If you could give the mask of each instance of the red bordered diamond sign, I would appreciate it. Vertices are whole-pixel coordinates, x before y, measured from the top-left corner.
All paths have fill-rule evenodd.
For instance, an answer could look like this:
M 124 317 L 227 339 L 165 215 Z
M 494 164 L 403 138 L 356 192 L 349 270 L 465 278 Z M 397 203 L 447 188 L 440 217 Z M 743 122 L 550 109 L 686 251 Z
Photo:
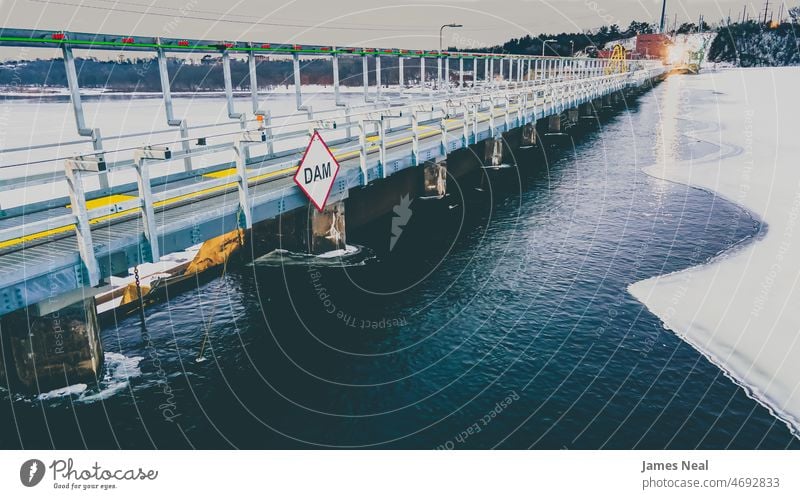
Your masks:
M 295 182 L 320 212 L 324 209 L 340 167 L 336 159 L 322 138 L 318 131 L 315 131 L 306 149 L 294 178 Z

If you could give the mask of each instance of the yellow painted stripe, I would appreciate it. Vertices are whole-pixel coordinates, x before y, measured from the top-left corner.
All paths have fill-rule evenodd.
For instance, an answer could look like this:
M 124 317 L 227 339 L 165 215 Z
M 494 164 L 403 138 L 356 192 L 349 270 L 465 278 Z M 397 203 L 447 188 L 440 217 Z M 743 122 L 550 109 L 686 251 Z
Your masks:
M 208 178 L 222 178 L 230 176 L 236 174 L 237 170 L 236 168 L 230 168 L 228 169 L 215 171 L 204 174 L 201 176 Z
M 128 195 L 120 194 L 115 194 L 113 195 L 107 196 L 90 200 L 86 202 L 87 209 L 90 210 L 102 207 L 136 199 L 136 197 Z M 66 208 L 71 208 L 71 204 L 67 204 Z

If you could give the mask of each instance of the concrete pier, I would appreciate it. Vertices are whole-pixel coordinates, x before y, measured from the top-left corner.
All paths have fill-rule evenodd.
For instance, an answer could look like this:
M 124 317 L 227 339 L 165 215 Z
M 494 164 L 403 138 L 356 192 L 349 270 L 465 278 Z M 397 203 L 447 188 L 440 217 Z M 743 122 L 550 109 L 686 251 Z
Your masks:
M 567 119 L 570 127 L 577 126 L 579 122 L 579 108 L 572 108 L 566 111 Z
M 558 134 L 562 133 L 562 118 L 560 114 L 556 114 L 548 117 L 548 133 L 553 134 Z
M 503 139 L 498 137 L 498 138 L 489 139 L 484 142 L 484 167 L 491 168 L 500 167 L 503 162 Z
M 310 217 L 307 244 L 309 254 L 318 255 L 332 251 L 345 249 L 346 243 L 345 203 L 342 201 L 327 205 L 322 212 L 314 209 Z
M 447 177 L 447 161 L 439 162 L 427 162 L 423 168 L 423 196 L 429 198 L 441 198 L 446 195 Z
M 78 383 L 92 384 L 100 377 L 103 365 L 103 352 L 94 299 L 77 296 L 72 300 L 66 300 L 62 297 L 51 302 L 45 302 L 32 306 L 25 310 L 3 317 L 1 329 L 5 355 L 4 363 L 9 375 L 7 381 L 13 386 L 18 385 L 21 392 L 41 392 Z
M 538 141 L 538 135 L 536 126 L 536 122 L 531 122 L 522 127 L 520 139 L 520 149 L 529 149 L 537 145 Z

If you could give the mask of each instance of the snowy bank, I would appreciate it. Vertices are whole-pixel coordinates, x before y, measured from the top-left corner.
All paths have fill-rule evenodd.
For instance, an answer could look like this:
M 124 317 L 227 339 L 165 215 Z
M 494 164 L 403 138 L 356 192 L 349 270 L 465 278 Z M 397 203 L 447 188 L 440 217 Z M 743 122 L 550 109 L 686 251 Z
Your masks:
M 796 97 L 800 84 L 800 68 L 774 69 L 740 69 L 673 78 L 667 82 L 663 112 L 663 137 L 665 144 L 659 163 L 646 169 L 647 173 L 661 178 L 702 188 L 742 206 L 764 222 L 765 228 L 759 236 L 702 265 L 679 272 L 638 282 L 630 286 L 629 291 L 662 320 L 664 324 L 702 353 L 796 432 L 800 432 L 800 163 L 800 142 L 797 132 L 800 127 L 800 101 Z M 681 134 L 714 144 L 713 153 L 692 161 L 675 159 L 668 144 L 677 142 Z M 676 244 L 698 244 L 694 240 Z

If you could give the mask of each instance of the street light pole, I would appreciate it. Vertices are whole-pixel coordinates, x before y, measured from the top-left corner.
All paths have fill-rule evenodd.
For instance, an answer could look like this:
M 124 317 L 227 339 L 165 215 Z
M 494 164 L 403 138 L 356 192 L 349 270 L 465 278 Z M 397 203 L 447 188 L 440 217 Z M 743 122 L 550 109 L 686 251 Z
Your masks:
M 437 71 L 439 73 L 437 79 L 440 84 L 442 80 L 441 69 L 441 57 L 443 50 L 443 32 L 444 28 L 460 28 L 464 25 L 453 23 L 448 24 L 440 26 L 439 43 L 439 60 L 438 64 L 439 68 Z M 449 78 L 449 75 L 446 76 Z
M 441 26 L 440 28 L 439 43 L 439 53 L 441 54 L 443 51 L 443 29 L 447 27 L 454 28 L 460 28 L 464 26 L 460 24 L 450 23 L 451 24 L 446 24 Z
M 557 41 L 558 40 L 549 39 L 543 41 L 542 55 L 543 57 L 545 56 L 545 52 L 546 46 L 548 43 L 556 43 Z

